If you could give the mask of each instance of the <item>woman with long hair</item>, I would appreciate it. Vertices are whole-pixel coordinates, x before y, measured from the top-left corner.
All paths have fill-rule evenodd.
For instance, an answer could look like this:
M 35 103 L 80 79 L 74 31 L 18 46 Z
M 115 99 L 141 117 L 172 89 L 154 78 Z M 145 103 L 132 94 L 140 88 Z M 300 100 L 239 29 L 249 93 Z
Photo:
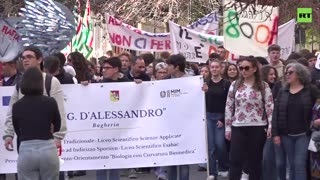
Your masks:
M 202 66 L 200 69 L 200 73 L 203 77 L 205 81 L 211 80 L 210 79 L 212 76 L 210 71 L 210 67 L 206 65 Z
M 310 127 L 312 116 L 312 108 L 319 96 L 319 92 L 317 88 L 311 84 L 311 77 L 308 68 L 298 63 L 290 63 L 285 68 L 285 73 L 286 83 L 284 84 L 277 97 L 273 114 L 272 125 L 272 134 L 275 147 L 277 166 L 280 180 L 286 180 L 285 165 L 286 159 L 289 159 L 290 175 L 290 180 L 307 180 L 307 172 L 306 170 L 308 153 L 309 135 Z M 283 151 L 286 152 L 287 157 L 283 157 Z
M 230 172 L 229 176 L 230 180 L 239 180 L 241 177 L 244 162 L 248 160 L 248 171 L 250 180 L 260 180 L 262 171 L 262 154 L 265 141 L 267 136 L 271 137 L 271 123 L 273 107 L 273 100 L 271 90 L 266 82 L 263 82 L 256 58 L 246 57 L 241 60 L 239 68 L 240 72 L 240 78 L 232 83 L 230 87 L 227 99 L 225 113 L 225 123 L 226 131 L 225 133 L 226 139 L 231 140 L 230 161 Z
M 232 82 L 238 79 L 239 75 L 239 71 L 237 66 L 235 64 L 231 64 L 229 63 L 226 67 L 223 74 L 223 77 L 231 82 Z
M 225 141 L 225 137 L 224 118 L 226 101 L 229 89 L 231 83 L 227 80 L 223 79 L 221 75 L 222 69 L 221 63 L 217 60 L 213 60 L 210 65 L 211 77 L 206 80 L 204 88 L 206 100 L 207 120 L 208 145 L 209 163 L 209 179 L 213 177 L 218 178 L 218 168 L 221 173 L 220 174 L 226 177 L 228 173 L 229 167 L 228 163 L 228 158 Z M 217 170 L 217 160 L 219 161 L 219 165 Z
M 67 60 L 69 65 L 73 66 L 76 72 L 76 74 L 75 76 L 79 84 L 80 83 L 90 83 L 93 77 L 93 74 L 91 74 L 88 64 L 87 60 L 85 58 L 82 53 L 77 52 L 73 52 L 69 54 Z
M 277 172 L 276 168 L 275 151 L 274 146 L 272 138 L 268 138 L 265 144 L 263 152 L 263 180 L 276 179 L 277 179 Z M 278 80 L 278 76 L 276 68 L 273 67 L 269 65 L 264 65 L 261 70 L 262 72 L 262 79 L 266 82 L 267 82 L 272 91 L 274 101 L 278 93 L 281 88 L 281 81 Z

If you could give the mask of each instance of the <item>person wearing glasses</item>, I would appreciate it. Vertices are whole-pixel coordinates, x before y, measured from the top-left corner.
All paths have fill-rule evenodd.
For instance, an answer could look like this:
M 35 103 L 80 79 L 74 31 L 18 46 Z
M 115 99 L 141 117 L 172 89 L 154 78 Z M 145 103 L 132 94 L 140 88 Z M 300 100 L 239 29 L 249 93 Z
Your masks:
M 121 74 L 122 65 L 121 61 L 119 57 L 114 56 L 104 60 L 103 63 L 102 67 L 103 79 L 101 83 L 106 83 L 125 82 L 130 82 L 130 81 L 122 72 Z M 115 169 L 107 170 L 101 169 L 103 170 L 97 170 L 96 173 L 96 180 L 107 180 L 105 179 L 112 180 L 120 180 L 120 177 L 119 170 Z
M 240 78 L 232 83 L 229 90 L 226 104 L 225 115 L 225 138 L 231 141 L 230 158 L 230 167 L 229 180 L 241 180 L 243 166 L 246 161 L 248 162 L 248 171 L 250 180 L 260 180 L 262 172 L 262 157 L 264 144 L 267 137 L 271 137 L 271 123 L 273 107 L 273 100 L 271 90 L 266 82 L 263 81 L 261 77 L 261 73 L 256 59 L 251 57 L 245 57 L 241 62 L 239 67 L 240 73 Z
M 310 73 L 308 68 L 298 63 L 291 63 L 286 66 L 285 71 L 286 82 L 280 91 L 276 99 L 272 122 L 272 134 L 275 147 L 277 166 L 280 180 L 286 180 L 285 163 L 287 158 L 288 158 L 290 166 L 290 180 L 306 180 L 307 176 L 306 165 L 308 154 L 309 134 L 312 116 L 312 109 L 320 94 L 317 88 L 310 83 Z M 286 152 L 286 158 L 282 152 Z

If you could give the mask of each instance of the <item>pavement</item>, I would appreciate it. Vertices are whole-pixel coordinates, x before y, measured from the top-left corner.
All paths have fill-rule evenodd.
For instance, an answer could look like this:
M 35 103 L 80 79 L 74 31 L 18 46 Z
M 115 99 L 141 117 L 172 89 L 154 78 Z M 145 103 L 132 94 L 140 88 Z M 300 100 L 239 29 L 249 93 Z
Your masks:
M 206 172 L 199 172 L 197 169 L 197 165 L 192 165 L 190 169 L 190 179 L 188 180 L 206 180 L 207 174 Z M 76 177 L 68 180 L 95 180 L 95 177 L 96 171 L 87 171 L 87 175 L 86 176 Z M 156 180 L 154 173 L 141 173 L 143 174 L 138 174 L 138 178 L 135 180 Z M 10 174 L 8 175 L 7 176 L 7 180 L 15 180 L 14 175 Z M 129 178 L 125 177 L 121 177 L 121 180 L 129 180 Z M 227 180 L 227 178 L 223 178 L 219 177 L 218 180 Z

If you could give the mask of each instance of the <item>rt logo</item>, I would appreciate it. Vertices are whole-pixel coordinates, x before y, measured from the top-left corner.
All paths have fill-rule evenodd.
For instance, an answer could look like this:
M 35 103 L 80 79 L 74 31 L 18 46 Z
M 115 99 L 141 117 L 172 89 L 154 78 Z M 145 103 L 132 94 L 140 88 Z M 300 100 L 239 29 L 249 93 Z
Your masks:
M 300 23 L 312 23 L 312 8 L 297 8 L 297 22 Z

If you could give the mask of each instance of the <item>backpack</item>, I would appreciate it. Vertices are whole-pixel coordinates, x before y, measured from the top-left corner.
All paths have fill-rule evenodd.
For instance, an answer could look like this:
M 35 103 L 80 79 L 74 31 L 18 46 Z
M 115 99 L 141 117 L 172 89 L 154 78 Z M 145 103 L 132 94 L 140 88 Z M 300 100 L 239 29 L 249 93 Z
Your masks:
M 50 96 L 51 84 L 53 76 L 52 76 L 48 74 L 46 74 L 45 81 L 45 89 L 48 96 L 49 98 Z M 20 86 L 21 81 L 19 81 L 18 83 L 17 81 L 16 88 L 17 92 L 19 92 Z
M 236 93 L 240 85 L 240 80 L 236 80 L 233 87 L 233 92 L 234 104 L 233 115 L 231 116 L 234 116 L 235 112 L 235 99 Z M 266 89 L 264 82 L 263 83 L 263 88 L 261 92 L 262 99 L 263 105 L 263 116 L 262 116 L 263 118 L 267 116 L 265 106 L 265 87 Z

